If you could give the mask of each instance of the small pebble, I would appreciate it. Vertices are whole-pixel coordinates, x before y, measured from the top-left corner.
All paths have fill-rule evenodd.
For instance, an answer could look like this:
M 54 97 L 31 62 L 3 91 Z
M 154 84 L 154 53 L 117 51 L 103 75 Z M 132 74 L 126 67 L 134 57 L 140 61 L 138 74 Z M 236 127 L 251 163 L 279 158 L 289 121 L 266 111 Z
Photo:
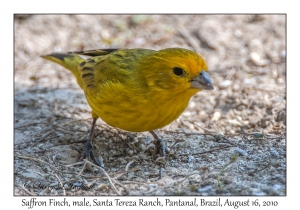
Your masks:
M 221 113 L 219 112 L 215 112 L 213 115 L 212 119 L 210 120 L 215 121 L 216 121 L 220 120 L 221 116 Z
M 261 191 L 257 192 L 253 192 L 252 195 L 257 196 L 262 196 L 267 195 L 263 192 Z
M 219 86 L 220 89 L 224 89 L 228 87 L 232 84 L 232 81 L 228 80 L 223 80 L 225 81 L 220 82 L 218 86 Z
M 262 138 L 263 136 L 263 134 L 255 132 L 256 133 L 252 133 L 252 134 L 254 137 L 255 138 Z
M 104 131 L 103 134 L 106 139 L 108 139 L 110 137 L 110 133 Z
M 240 30 L 239 29 L 235 30 L 234 34 L 237 38 L 241 38 L 243 34 L 244 33 Z
M 81 126 L 79 129 L 81 130 L 79 131 L 86 132 L 88 131 L 88 128 L 86 126 Z
M 71 184 L 73 185 L 71 186 L 76 187 L 81 187 L 83 183 L 81 182 L 75 182 Z
M 274 184 L 273 187 L 273 189 L 277 191 L 281 189 L 283 186 L 279 184 Z
M 154 188 L 158 187 L 158 184 L 150 184 L 147 186 Z
M 103 159 L 100 155 L 98 158 L 99 164 L 100 162 L 100 167 L 104 168 L 104 164 Z
M 271 159 L 270 162 L 271 165 L 275 167 L 279 165 L 279 159 L 277 158 L 273 159 Z
M 198 193 L 202 193 L 208 191 L 213 188 L 211 185 L 207 185 L 209 186 L 206 186 L 202 188 L 198 188 L 197 191 Z
M 256 83 L 256 78 L 250 78 L 252 79 L 245 78 L 243 81 L 244 84 L 252 84 Z
M 193 156 L 189 156 L 188 159 L 188 163 L 190 163 L 194 161 L 194 157 Z
M 238 148 L 235 150 L 235 153 L 239 153 L 238 154 L 243 156 L 247 156 L 248 154 L 245 150 Z
M 279 154 L 274 147 L 271 147 L 270 150 L 271 155 L 277 158 L 279 158 Z

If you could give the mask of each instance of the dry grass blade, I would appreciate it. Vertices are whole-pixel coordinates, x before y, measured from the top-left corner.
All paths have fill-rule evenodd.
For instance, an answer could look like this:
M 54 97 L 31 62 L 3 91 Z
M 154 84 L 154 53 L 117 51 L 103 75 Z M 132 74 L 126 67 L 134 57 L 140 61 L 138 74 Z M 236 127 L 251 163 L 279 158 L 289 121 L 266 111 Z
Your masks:
M 19 187 L 19 188 L 29 195 L 32 196 L 36 196 L 38 195 L 29 191 L 23 186 L 19 184 L 15 184 L 15 186 Z
M 16 158 L 24 159 L 29 160 L 30 160 L 41 163 L 47 165 L 52 169 L 58 172 L 61 172 L 61 170 L 60 170 L 48 163 L 42 160 L 35 158 L 24 156 L 16 156 Z
M 89 164 L 99 169 L 104 173 L 108 180 L 111 185 L 117 194 L 117 195 L 121 195 L 120 193 L 116 188 L 112 182 L 111 178 L 110 177 L 106 172 L 104 169 L 97 165 L 85 159 L 84 160 L 85 164 Z

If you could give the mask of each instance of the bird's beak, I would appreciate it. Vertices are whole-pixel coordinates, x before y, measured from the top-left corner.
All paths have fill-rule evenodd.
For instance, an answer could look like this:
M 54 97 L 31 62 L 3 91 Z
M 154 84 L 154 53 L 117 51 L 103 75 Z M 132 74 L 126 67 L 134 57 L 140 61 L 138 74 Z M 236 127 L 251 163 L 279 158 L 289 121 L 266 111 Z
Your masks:
M 191 80 L 191 88 L 194 88 L 206 90 L 213 90 L 214 88 L 211 80 L 209 75 L 208 74 L 208 73 L 203 70 L 198 74 L 200 75 L 198 75 Z

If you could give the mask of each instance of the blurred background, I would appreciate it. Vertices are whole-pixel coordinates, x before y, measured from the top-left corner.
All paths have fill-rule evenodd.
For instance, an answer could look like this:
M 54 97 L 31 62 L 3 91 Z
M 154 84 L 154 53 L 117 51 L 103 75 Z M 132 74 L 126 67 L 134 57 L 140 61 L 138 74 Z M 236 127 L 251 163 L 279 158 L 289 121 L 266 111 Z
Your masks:
M 196 94 L 191 100 L 185 112 L 175 121 L 157 132 L 171 149 L 162 177 L 157 170 L 161 167 L 149 154 L 153 138 L 147 133 L 130 133 L 115 129 L 98 119 L 94 143 L 96 155 L 102 155 L 105 165 L 105 169 L 115 182 L 118 190 L 123 195 L 286 195 L 286 33 L 286 15 L 144 15 L 22 15 L 14 16 L 14 94 L 15 195 L 75 195 L 116 195 L 115 191 L 99 171 L 94 170 L 92 175 L 86 171 L 79 176 L 82 166 L 77 164 L 66 169 L 63 166 L 80 162 L 83 158 L 84 143 L 87 137 L 91 121 L 90 109 L 86 102 L 83 91 L 79 88 L 72 74 L 59 65 L 43 60 L 40 56 L 48 53 L 77 51 L 106 48 L 147 48 L 157 50 L 173 47 L 180 47 L 195 51 L 203 56 L 209 68 L 209 74 L 215 87 L 214 91 L 203 91 Z M 48 186 L 57 184 L 57 176 L 64 182 L 85 183 L 96 183 L 96 190 L 85 191 L 81 190 L 69 191 L 40 189 L 31 183 L 44 183 Z M 55 171 L 52 167 L 62 167 L 64 170 Z M 40 164 L 41 159 L 49 164 Z M 26 184 L 27 191 L 22 188 Z

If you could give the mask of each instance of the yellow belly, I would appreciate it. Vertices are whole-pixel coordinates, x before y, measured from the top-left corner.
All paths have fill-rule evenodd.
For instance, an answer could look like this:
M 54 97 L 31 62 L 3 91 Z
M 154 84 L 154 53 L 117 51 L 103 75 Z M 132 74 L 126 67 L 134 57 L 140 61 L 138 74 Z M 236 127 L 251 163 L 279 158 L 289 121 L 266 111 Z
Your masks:
M 177 97 L 171 97 L 167 99 L 161 96 L 162 97 L 157 96 L 157 97 L 145 99 L 138 101 L 131 100 L 130 98 L 126 98 L 128 100 L 120 99 L 117 94 L 112 97 L 91 98 L 87 97 L 88 102 L 91 107 L 94 114 L 99 117 L 108 124 L 115 127 L 128 131 L 135 132 L 141 132 L 153 130 L 161 128 L 169 124 L 179 117 L 182 112 L 184 111 L 188 104 L 190 97 L 195 93 L 190 93 L 187 95 L 180 95 Z M 118 95 L 123 98 L 123 95 Z

